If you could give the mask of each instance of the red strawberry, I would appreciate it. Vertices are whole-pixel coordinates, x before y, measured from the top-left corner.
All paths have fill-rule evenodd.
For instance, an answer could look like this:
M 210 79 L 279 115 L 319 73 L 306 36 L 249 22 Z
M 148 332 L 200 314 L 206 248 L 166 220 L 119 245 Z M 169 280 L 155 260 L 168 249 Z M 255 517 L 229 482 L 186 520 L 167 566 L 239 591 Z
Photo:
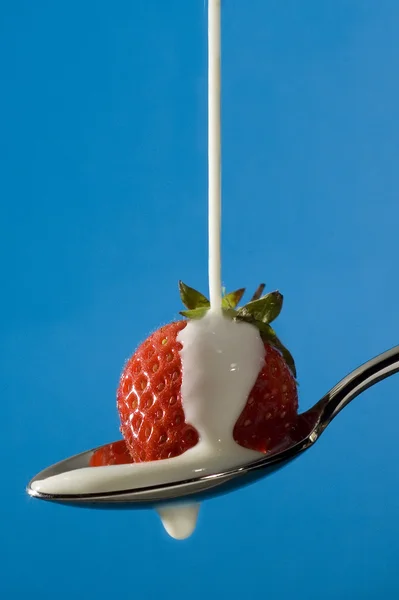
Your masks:
M 152 461 L 176 456 L 181 454 L 198 443 L 199 437 L 194 427 L 186 422 L 181 399 L 182 369 L 180 353 L 182 346 L 176 339 L 179 332 L 186 326 L 187 320 L 168 324 L 155 332 L 139 347 L 126 364 L 120 380 L 117 396 L 117 405 L 121 421 L 121 431 L 134 462 Z M 298 404 L 294 362 L 289 352 L 280 342 L 270 324 L 280 313 L 283 298 L 277 291 L 259 297 L 263 291 L 263 284 L 249 303 L 240 309 L 236 308 L 245 290 L 239 290 L 224 297 L 223 306 L 225 316 L 251 323 L 258 328 L 265 345 L 265 363 L 249 396 L 247 403 L 234 428 L 233 436 L 236 442 L 247 448 L 264 452 L 270 451 L 285 440 L 296 419 Z M 188 309 L 180 314 L 189 318 L 201 318 L 209 308 L 209 302 L 202 294 L 180 283 L 181 298 Z
M 162 327 L 150 336 L 137 350 L 127 363 L 121 378 L 117 396 L 117 401 L 121 424 L 121 432 L 135 462 L 148 461 L 177 456 L 195 445 L 199 439 L 196 430 L 186 423 L 181 400 L 181 391 L 182 375 L 180 351 L 182 346 L 176 339 L 177 335 L 186 325 L 186 321 L 179 321 Z
M 132 458 L 124 440 L 120 441 L 103 446 L 94 452 L 89 463 L 91 467 L 106 466 L 113 465 L 128 464 L 133 462 Z
M 291 372 L 279 351 L 265 341 L 265 365 L 259 374 L 246 405 L 239 418 L 234 428 L 233 435 L 235 441 L 244 447 L 266 453 L 283 443 L 296 421 L 298 405 L 296 382 Z

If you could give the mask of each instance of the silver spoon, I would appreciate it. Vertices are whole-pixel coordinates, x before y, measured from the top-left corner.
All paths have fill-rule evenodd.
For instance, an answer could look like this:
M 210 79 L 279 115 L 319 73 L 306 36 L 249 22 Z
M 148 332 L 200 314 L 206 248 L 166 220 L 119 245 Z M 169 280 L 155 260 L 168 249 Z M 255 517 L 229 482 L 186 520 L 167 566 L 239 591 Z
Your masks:
M 35 482 L 70 471 L 89 467 L 91 457 L 97 449 L 87 451 L 57 463 L 42 471 L 31 480 L 27 488 L 27 493 L 32 497 L 63 504 L 92 508 L 149 508 L 167 503 L 186 502 L 193 503 L 232 491 L 269 475 L 283 467 L 313 445 L 338 413 L 357 396 L 373 385 L 399 371 L 399 345 L 372 359 L 345 377 L 310 409 L 298 417 L 298 421 L 291 433 L 289 442 L 283 447 L 250 464 L 214 474 L 153 486 L 95 493 L 70 494 L 70 495 L 45 494 L 32 488 Z

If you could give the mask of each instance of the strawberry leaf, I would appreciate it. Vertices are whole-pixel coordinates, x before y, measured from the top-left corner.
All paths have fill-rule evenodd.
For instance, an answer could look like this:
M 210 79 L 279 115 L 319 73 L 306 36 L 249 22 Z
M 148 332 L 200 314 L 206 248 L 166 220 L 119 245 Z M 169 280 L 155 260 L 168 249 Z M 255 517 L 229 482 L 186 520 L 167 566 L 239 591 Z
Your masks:
M 250 302 L 238 311 L 239 316 L 248 317 L 252 317 L 257 321 L 264 323 L 270 323 L 277 318 L 281 311 L 283 302 L 283 296 L 277 291 L 268 294 L 256 300 Z
M 183 304 L 190 310 L 194 310 L 203 307 L 209 308 L 210 304 L 209 300 L 206 297 L 196 290 L 188 286 L 181 281 L 179 281 L 179 286 L 180 296 Z
M 241 288 L 224 296 L 222 300 L 222 307 L 225 308 L 236 308 L 236 307 L 239 303 L 245 292 L 245 288 Z

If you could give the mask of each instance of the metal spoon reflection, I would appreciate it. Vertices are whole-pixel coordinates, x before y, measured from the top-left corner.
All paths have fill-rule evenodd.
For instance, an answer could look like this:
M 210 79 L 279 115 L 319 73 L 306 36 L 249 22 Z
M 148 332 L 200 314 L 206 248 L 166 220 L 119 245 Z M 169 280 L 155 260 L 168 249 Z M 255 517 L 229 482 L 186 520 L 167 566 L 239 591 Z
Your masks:
M 45 494 L 34 489 L 34 484 L 49 477 L 89 467 L 91 458 L 97 449 L 87 451 L 60 462 L 42 471 L 31 480 L 27 488 L 27 493 L 33 497 L 54 502 L 82 507 L 99 508 L 148 508 L 170 502 L 196 502 L 232 491 L 269 475 L 283 467 L 313 445 L 339 412 L 357 396 L 373 385 L 399 371 L 399 345 L 366 363 L 345 377 L 310 409 L 299 416 L 296 425 L 290 433 L 290 440 L 282 447 L 254 462 L 222 472 L 151 486 L 93 493 L 65 494 Z

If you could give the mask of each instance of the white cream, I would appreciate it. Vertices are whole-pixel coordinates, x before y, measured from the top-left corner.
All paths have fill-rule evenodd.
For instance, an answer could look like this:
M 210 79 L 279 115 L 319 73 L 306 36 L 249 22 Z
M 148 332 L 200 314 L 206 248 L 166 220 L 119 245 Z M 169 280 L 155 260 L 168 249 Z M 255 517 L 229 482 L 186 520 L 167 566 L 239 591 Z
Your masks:
M 259 332 L 254 326 L 246 323 L 233 321 L 217 312 L 209 311 L 203 319 L 189 322 L 179 334 L 178 339 L 182 344 L 181 356 L 183 370 L 182 391 L 182 402 L 186 420 L 196 428 L 200 436 L 200 442 L 197 447 L 201 447 L 201 451 L 213 457 L 229 455 L 234 465 L 243 459 L 245 453 L 247 460 L 254 457 L 254 453 L 237 445 L 232 436 L 235 424 L 245 406 L 258 375 L 264 363 L 265 351 Z
M 160 517 L 164 527 L 168 534 L 175 539 L 182 540 L 191 536 L 195 529 L 198 517 L 198 514 L 200 506 L 199 504 L 171 506 L 158 508 L 157 511 Z
M 209 281 L 211 309 L 203 319 L 189 322 L 178 336 L 183 347 L 181 353 L 183 377 L 182 382 L 182 402 L 187 422 L 194 426 L 200 434 L 200 441 L 196 446 L 178 457 L 154 462 L 79 469 L 32 483 L 32 490 L 47 494 L 81 494 L 123 490 L 165 484 L 212 474 L 247 464 L 263 455 L 240 446 L 233 441 L 234 425 L 245 406 L 252 388 L 264 363 L 264 347 L 257 329 L 251 325 L 232 321 L 223 317 L 221 309 L 221 280 L 220 235 L 221 213 L 220 190 L 221 184 L 220 149 L 220 0 L 209 0 Z M 185 539 L 195 530 L 199 505 L 169 506 L 156 509 L 167 532 L 177 539 Z
M 113 491 L 156 485 L 212 474 L 247 463 L 258 458 L 261 454 L 244 448 L 235 443 L 232 436 L 235 423 L 245 406 L 251 390 L 264 363 L 264 346 L 257 329 L 246 323 L 232 321 L 215 312 L 210 311 L 202 320 L 188 322 L 178 337 L 183 346 L 181 353 L 183 377 L 182 382 L 182 402 L 187 422 L 193 425 L 200 434 L 200 441 L 196 446 L 178 457 L 153 462 L 79 469 L 37 481 L 32 486 L 35 491 L 48 494 L 79 494 Z M 191 516 L 186 512 L 184 518 L 196 522 L 196 513 L 192 512 Z M 173 512 L 175 516 L 182 507 L 176 507 Z M 168 518 L 161 515 L 170 524 L 170 509 Z M 173 530 L 168 524 L 167 530 Z

